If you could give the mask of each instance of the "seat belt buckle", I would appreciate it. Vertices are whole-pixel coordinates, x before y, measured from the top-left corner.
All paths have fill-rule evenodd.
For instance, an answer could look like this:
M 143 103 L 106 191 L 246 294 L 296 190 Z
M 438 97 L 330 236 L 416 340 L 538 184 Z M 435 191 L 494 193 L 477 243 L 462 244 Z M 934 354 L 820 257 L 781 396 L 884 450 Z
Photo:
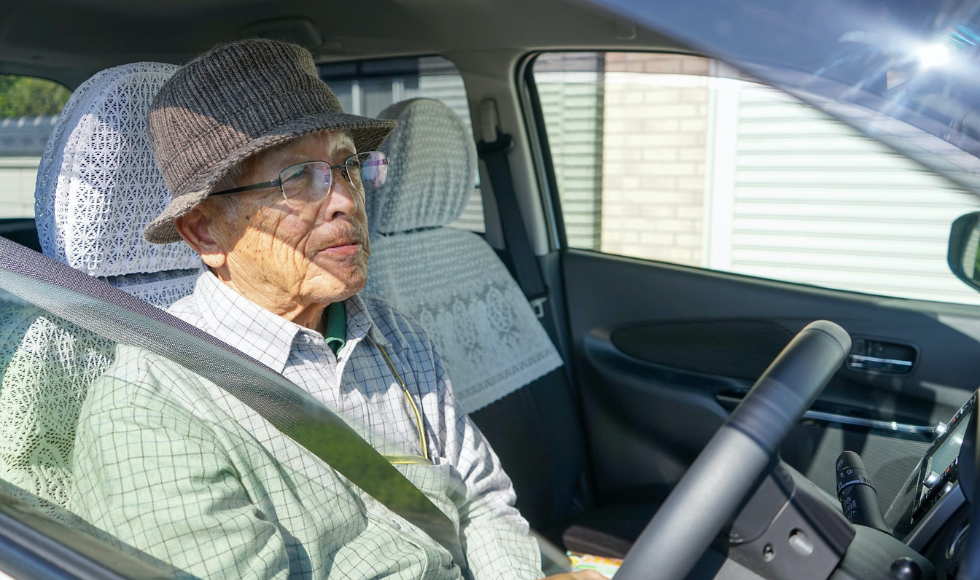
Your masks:
M 537 319 L 543 319 L 545 315 L 544 305 L 547 300 L 547 296 L 543 296 L 528 301 Z

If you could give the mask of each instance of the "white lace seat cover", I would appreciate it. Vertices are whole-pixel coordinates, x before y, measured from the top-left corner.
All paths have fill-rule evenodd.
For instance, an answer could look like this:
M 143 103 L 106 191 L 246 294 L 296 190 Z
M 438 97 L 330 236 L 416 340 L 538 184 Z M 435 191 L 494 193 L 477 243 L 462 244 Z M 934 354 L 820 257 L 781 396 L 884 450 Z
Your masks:
M 0 477 L 3 481 L 2 490 L 66 523 L 76 523 L 67 509 L 72 480 L 70 460 L 80 408 L 91 382 L 100 376 L 114 359 L 115 343 L 63 320 L 49 316 L 40 308 L 11 302 L 0 302 L 0 368 L 4 369 L 0 388 Z
M 161 308 L 190 293 L 200 265 L 199 257 L 184 243 L 158 247 L 142 240 L 142 228 L 166 206 L 169 195 L 154 161 L 145 132 L 147 112 L 154 94 L 178 67 L 154 63 L 136 63 L 102 71 L 83 83 L 73 94 L 60 116 L 40 162 L 36 193 L 36 222 L 44 254 L 93 276 L 97 276 Z M 72 486 L 70 462 L 80 408 L 90 384 L 103 373 L 114 358 L 115 343 L 0 292 L 0 488 L 66 523 L 79 524 L 67 509 Z
M 444 104 L 430 99 L 415 99 L 391 105 L 378 117 L 397 120 L 398 126 L 381 147 L 393 160 L 386 185 L 366 196 L 372 246 L 366 292 L 376 295 L 421 323 L 444 359 L 459 405 L 467 412 L 473 412 L 505 396 L 562 365 L 562 361 L 521 290 L 491 247 L 476 234 L 446 226 L 460 216 L 475 183 L 476 153 L 471 134 L 463 121 Z
M 164 245 L 150 244 L 143 239 L 142 230 L 169 202 L 169 195 L 153 157 L 146 131 L 149 107 L 158 90 L 179 67 L 175 65 L 145 62 L 125 65 L 101 71 L 80 86 L 72 95 L 61 114 L 45 149 L 38 172 L 35 211 L 39 240 L 44 254 L 92 276 L 107 278 L 120 288 L 161 308 L 190 293 L 201 262 L 196 253 L 183 242 Z M 129 275 L 138 275 L 138 280 L 127 280 Z

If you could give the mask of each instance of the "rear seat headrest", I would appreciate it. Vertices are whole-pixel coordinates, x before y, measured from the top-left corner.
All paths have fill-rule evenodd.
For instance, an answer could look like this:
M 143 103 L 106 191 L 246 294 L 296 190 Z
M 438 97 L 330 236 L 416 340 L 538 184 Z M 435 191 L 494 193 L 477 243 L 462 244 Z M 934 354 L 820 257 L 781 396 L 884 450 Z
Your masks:
M 169 201 L 169 194 L 154 160 L 145 131 L 149 107 L 158 90 L 179 67 L 175 65 L 144 62 L 124 65 L 101 71 L 81 85 L 72 95 L 61 114 L 45 149 L 38 172 L 35 206 L 37 229 L 44 254 L 94 276 L 102 277 L 198 268 L 201 260 L 184 242 L 157 246 L 144 241 L 142 231 L 146 224 L 159 214 Z
M 392 158 L 386 185 L 368 194 L 366 201 L 370 229 L 374 232 L 388 234 L 447 225 L 459 217 L 474 189 L 477 166 L 477 155 L 471 132 L 463 120 L 443 103 L 435 100 L 419 98 L 396 103 L 380 113 L 379 118 L 396 120 L 399 124 L 379 148 Z

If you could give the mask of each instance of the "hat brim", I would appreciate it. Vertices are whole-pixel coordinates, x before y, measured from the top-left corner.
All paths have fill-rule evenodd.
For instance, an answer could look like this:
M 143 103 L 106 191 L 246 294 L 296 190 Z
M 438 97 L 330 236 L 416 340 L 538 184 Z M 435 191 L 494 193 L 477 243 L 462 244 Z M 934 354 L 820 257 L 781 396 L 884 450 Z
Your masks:
M 230 169 L 248 157 L 287 141 L 318 132 L 333 130 L 345 130 L 351 135 L 356 151 L 376 150 L 396 125 L 396 121 L 376 119 L 336 112 L 328 112 L 320 115 L 292 120 L 250 140 L 247 144 L 231 153 L 208 171 L 188 181 L 188 185 L 178 192 L 171 192 L 171 201 L 162 213 L 145 227 L 143 235 L 149 243 L 162 244 L 177 242 L 182 240 L 173 223 L 175 219 L 186 214 L 203 201 L 212 193 L 214 187 Z

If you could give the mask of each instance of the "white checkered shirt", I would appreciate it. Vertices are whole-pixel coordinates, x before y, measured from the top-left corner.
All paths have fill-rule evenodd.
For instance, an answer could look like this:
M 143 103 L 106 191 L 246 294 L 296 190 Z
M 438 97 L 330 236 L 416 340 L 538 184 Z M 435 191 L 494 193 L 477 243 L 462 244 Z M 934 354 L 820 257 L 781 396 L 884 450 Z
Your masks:
M 169 361 L 143 351 L 121 347 L 115 365 L 92 388 L 82 410 L 75 450 L 76 491 L 73 508 L 90 522 L 152 556 L 201 578 L 399 578 L 452 579 L 460 575 L 442 546 L 357 488 L 227 393 Z M 379 300 L 357 295 L 346 301 L 347 341 L 335 357 L 322 335 L 267 312 L 204 271 L 193 294 L 172 305 L 171 313 L 224 341 L 282 374 L 339 413 L 383 454 L 421 454 L 416 422 L 402 390 L 375 342 L 384 347 L 420 409 L 432 465 L 398 465 L 399 469 L 457 524 L 469 567 L 467 575 L 479 580 L 541 578 L 537 544 L 527 534 L 528 525 L 513 506 L 516 494 L 493 451 L 468 416 L 457 407 L 443 364 L 421 327 Z

